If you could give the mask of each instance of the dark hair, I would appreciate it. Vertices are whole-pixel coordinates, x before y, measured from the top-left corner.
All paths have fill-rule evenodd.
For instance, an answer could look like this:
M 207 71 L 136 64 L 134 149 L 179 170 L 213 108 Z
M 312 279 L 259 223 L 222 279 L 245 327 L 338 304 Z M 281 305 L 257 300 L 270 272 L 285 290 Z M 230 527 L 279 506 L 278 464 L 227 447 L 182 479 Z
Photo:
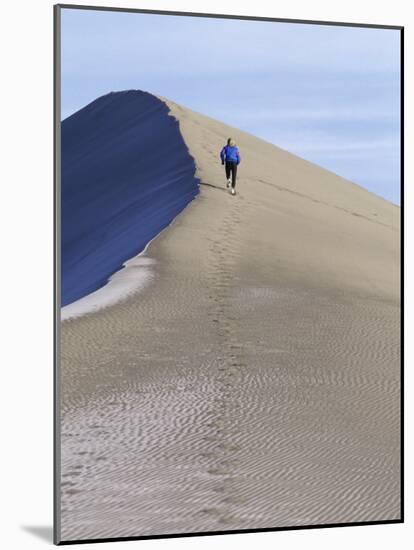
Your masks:
M 228 138 L 227 143 L 227 145 L 230 145 L 230 143 L 232 139 L 233 138 Z

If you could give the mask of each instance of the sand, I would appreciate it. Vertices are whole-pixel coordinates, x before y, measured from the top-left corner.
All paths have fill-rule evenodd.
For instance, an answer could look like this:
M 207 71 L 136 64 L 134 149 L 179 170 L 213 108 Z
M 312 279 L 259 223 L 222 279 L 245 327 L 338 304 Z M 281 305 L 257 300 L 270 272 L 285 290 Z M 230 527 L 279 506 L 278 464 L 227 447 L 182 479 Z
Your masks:
M 151 280 L 143 290 L 114 305 L 64 322 L 61 330 L 62 422 L 62 503 L 61 540 L 262 528 L 400 519 L 400 409 L 399 208 L 350 182 L 259 139 L 165 100 L 176 118 L 201 180 L 200 195 L 149 245 L 146 255 L 153 263 Z M 242 153 L 236 197 L 228 195 L 218 153 L 228 136 L 234 137 Z

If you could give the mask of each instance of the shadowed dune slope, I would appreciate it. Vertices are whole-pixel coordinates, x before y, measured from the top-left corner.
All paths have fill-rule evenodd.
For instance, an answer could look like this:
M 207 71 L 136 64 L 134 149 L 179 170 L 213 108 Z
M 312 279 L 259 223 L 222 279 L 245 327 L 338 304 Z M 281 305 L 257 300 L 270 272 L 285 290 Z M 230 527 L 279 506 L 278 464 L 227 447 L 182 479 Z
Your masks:
M 62 122 L 62 305 L 68 304 L 100 288 L 114 272 L 121 268 L 123 262 L 142 251 L 146 244 L 164 228 L 198 193 L 194 162 L 180 134 L 176 120 L 169 116 L 166 104 L 148 93 L 137 91 L 108 93 L 94 101 Z

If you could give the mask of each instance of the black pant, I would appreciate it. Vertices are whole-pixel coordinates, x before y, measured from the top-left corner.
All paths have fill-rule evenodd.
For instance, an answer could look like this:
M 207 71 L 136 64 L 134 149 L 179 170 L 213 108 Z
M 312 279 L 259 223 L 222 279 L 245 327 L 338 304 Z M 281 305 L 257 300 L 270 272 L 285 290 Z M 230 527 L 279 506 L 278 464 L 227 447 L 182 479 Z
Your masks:
M 237 164 L 236 162 L 232 162 L 226 161 L 225 164 L 226 178 L 229 179 L 231 173 L 232 177 L 232 187 L 234 190 L 236 183 L 237 168 Z

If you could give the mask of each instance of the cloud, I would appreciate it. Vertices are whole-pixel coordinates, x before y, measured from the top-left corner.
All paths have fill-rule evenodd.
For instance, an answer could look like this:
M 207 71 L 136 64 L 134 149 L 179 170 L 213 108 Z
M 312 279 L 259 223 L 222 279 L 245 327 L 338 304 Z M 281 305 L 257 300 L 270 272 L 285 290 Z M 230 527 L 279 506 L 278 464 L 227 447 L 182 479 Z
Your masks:
M 350 121 L 395 120 L 397 115 L 396 110 L 371 110 L 364 107 L 359 107 L 355 108 L 349 107 L 343 108 L 323 108 L 293 109 L 287 108 L 258 110 L 254 112 L 240 112 L 239 117 L 241 121 L 249 122 L 254 121 L 260 122 L 297 121 Z
M 340 154 L 343 156 L 355 156 L 355 154 L 360 154 L 366 156 L 370 152 L 380 153 L 388 152 L 391 154 L 397 154 L 399 143 L 399 137 L 391 138 L 387 137 L 383 138 L 364 140 L 341 140 L 332 136 L 326 136 L 322 139 L 315 136 L 304 140 L 302 139 L 289 141 L 283 140 L 283 147 L 294 150 L 299 150 L 303 152 L 322 152 L 327 154 L 332 153 L 336 155 Z

